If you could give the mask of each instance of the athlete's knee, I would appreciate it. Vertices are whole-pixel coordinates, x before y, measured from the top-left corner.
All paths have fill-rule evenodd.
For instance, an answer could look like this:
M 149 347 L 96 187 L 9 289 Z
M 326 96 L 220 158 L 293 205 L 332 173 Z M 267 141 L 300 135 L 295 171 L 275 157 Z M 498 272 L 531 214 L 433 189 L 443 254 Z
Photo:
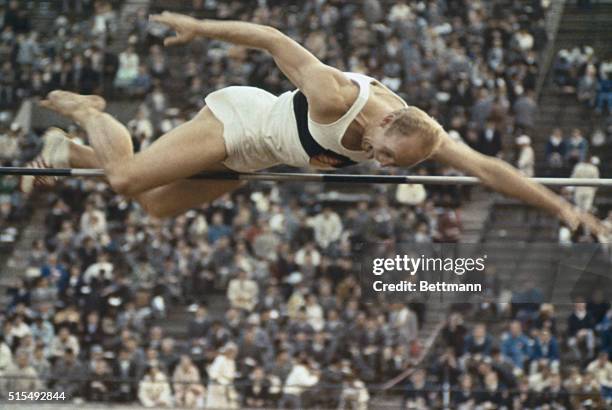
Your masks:
M 134 198 L 143 191 L 140 181 L 139 183 L 140 178 L 129 173 L 125 167 L 114 168 L 114 170 L 107 173 L 107 178 L 113 190 L 120 195 L 130 198 Z

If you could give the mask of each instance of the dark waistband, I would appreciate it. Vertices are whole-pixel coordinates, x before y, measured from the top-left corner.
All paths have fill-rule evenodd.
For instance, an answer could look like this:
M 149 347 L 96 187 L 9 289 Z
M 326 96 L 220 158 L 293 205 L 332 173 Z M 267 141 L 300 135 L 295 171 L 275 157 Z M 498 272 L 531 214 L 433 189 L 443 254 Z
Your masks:
M 310 132 L 308 126 L 308 102 L 303 92 L 297 91 L 293 98 L 293 107 L 296 120 L 298 134 L 302 147 L 311 159 L 314 159 L 330 165 L 335 168 L 339 168 L 356 164 L 356 162 L 347 157 L 322 147 L 314 138 Z

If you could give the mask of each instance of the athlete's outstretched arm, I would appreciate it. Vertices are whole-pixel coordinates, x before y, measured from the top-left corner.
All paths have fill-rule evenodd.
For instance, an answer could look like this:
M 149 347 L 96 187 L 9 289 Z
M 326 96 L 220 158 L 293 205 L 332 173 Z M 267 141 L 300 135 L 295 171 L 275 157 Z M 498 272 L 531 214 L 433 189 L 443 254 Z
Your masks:
M 295 86 L 301 90 L 310 100 L 315 99 L 320 103 L 345 110 L 343 96 L 345 89 L 354 87 L 350 80 L 338 70 L 322 63 L 310 52 L 288 36 L 270 26 L 238 21 L 225 21 L 205 19 L 199 20 L 189 16 L 170 12 L 164 12 L 157 15 L 151 15 L 150 20 L 169 26 L 176 32 L 175 36 L 166 38 L 163 44 L 168 45 L 182 44 L 199 37 L 212 38 L 251 48 L 264 50 L 271 54 L 279 68 Z M 343 101 L 329 101 L 337 97 Z
M 603 224 L 590 214 L 578 211 L 567 201 L 544 186 L 535 182 L 521 174 L 518 170 L 502 160 L 481 154 L 464 144 L 453 141 L 448 136 L 444 135 L 440 146 L 431 158 L 438 162 L 443 163 L 477 177 L 487 186 L 496 191 L 547 211 L 567 223 L 570 228 L 575 229 L 581 224 L 597 235 L 606 233 Z

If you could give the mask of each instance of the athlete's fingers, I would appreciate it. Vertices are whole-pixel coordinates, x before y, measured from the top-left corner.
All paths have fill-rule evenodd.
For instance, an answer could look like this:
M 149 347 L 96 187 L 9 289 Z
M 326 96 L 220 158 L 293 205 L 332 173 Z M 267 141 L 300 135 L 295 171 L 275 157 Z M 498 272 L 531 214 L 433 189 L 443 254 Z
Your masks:
M 149 21 L 154 22 L 160 23 L 171 27 L 174 28 L 178 25 L 177 24 L 176 20 L 167 12 L 165 12 L 161 14 L 154 14 L 149 16 Z
M 164 46 L 171 46 L 183 44 L 189 41 L 190 40 L 189 36 L 186 36 L 178 35 L 176 36 L 168 37 L 164 39 Z
M 40 100 L 39 103 L 40 106 L 46 108 L 50 108 L 52 107 L 52 103 L 49 100 L 45 99 L 44 100 Z

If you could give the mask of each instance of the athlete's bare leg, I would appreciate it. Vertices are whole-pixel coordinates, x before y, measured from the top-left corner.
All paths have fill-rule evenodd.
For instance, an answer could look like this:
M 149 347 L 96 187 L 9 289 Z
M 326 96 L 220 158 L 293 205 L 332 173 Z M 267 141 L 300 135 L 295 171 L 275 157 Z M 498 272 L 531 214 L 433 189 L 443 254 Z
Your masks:
M 69 163 L 72 168 L 105 168 L 109 182 L 116 189 L 108 175 L 108 168 L 116 167 L 129 170 L 132 174 L 136 170 L 145 174 L 143 177 L 130 176 L 138 189 L 134 189 L 129 196 L 138 201 L 148 213 L 158 217 L 166 217 L 176 215 L 201 204 L 210 202 L 226 193 L 237 189 L 243 183 L 236 181 L 185 180 L 184 178 L 202 171 L 229 171 L 221 162 L 226 156 L 222 135 L 223 126 L 206 107 L 193 119 L 161 137 L 143 152 L 134 154 L 129 133 L 125 126 L 109 115 L 101 112 L 104 107 L 104 101 L 101 97 L 76 95 L 71 93 L 55 92 L 53 98 L 64 98 L 63 94 L 72 100 L 77 100 L 84 108 L 86 112 L 80 112 L 81 107 L 71 112 L 64 102 L 55 103 L 51 99 L 41 104 L 73 119 L 85 127 L 94 148 L 69 142 Z M 133 164 L 129 167 L 125 167 L 113 160 L 107 160 L 113 151 L 120 157 Z M 182 170 L 179 155 L 184 155 L 191 171 Z M 202 152 L 201 158 L 196 158 L 189 154 L 190 150 Z M 117 139 L 117 146 L 109 147 L 105 144 Z M 213 162 L 215 155 L 211 155 L 209 151 L 216 152 L 220 160 Z M 99 156 L 95 145 L 101 146 L 103 154 Z M 96 128 L 99 123 L 104 127 L 102 132 Z M 160 186 L 159 181 L 169 181 Z M 170 170 L 159 169 L 171 166 Z M 102 160 L 106 158 L 106 168 Z M 90 121 L 94 117 L 98 121 Z M 148 189 L 143 187 L 154 186 Z
M 210 180 L 179 180 L 169 184 L 151 189 L 136 195 L 134 199 L 143 207 L 148 214 L 159 218 L 175 216 L 205 203 L 211 202 L 225 194 L 239 188 L 243 183 L 238 181 Z M 69 161 L 72 168 L 100 168 L 101 166 L 93 149 L 70 141 Z M 212 167 L 206 171 L 230 171 L 220 163 L 218 166 Z
M 223 136 L 223 126 L 206 106 L 194 118 L 165 134 L 144 151 L 134 154 L 130 136 L 126 128 L 109 114 L 102 112 L 90 97 L 62 91 L 52 91 L 42 105 L 74 120 L 85 129 L 100 165 L 105 171 L 107 179 L 115 191 L 129 197 L 134 197 L 153 188 L 159 187 L 218 166 L 227 157 Z

